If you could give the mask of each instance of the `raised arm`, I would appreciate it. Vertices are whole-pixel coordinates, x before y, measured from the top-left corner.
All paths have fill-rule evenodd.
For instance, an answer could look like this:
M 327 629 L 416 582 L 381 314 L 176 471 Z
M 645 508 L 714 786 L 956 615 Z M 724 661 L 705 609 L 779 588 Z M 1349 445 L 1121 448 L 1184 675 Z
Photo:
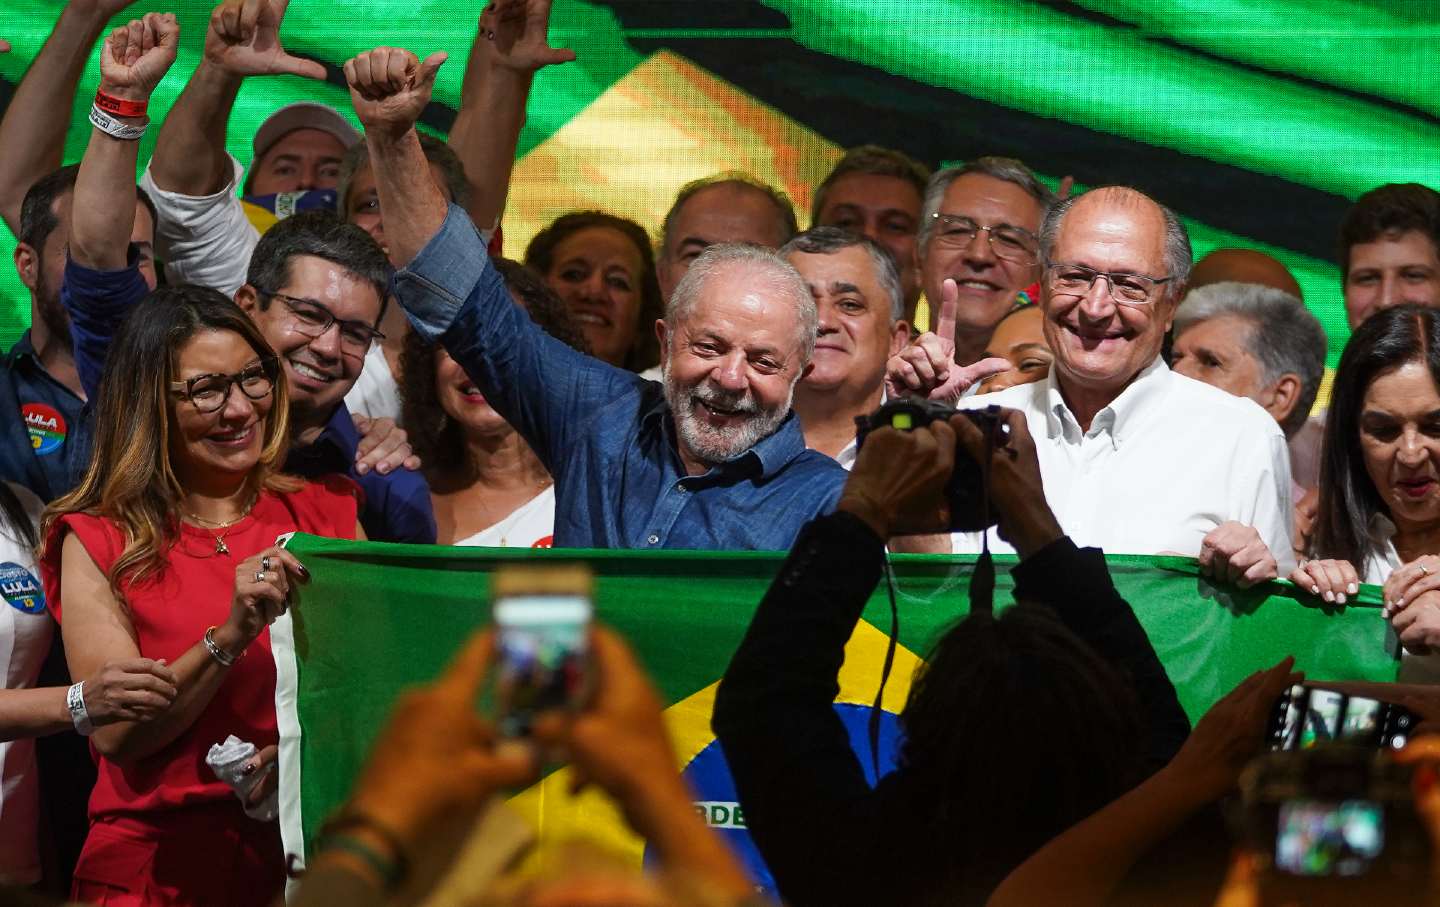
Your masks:
M 392 262 L 410 262 L 439 230 L 447 214 L 447 205 L 431 173 L 413 125 L 430 99 L 438 67 L 448 58 L 444 52 L 433 53 L 423 62 L 405 49 L 381 47 L 347 60 L 344 69 L 355 111 L 363 126 L 376 181 Z
M 18 234 L 20 211 L 24 195 L 35 182 L 61 165 L 73 101 L 89 54 L 109 18 L 130 5 L 133 0 L 73 0 L 65 6 L 43 48 L 31 64 L 0 119 L 0 216 L 13 233 Z
M 484 230 L 496 225 L 504 209 L 512 170 L 534 73 L 547 66 L 575 60 L 574 51 L 549 47 L 547 38 L 552 2 L 548 0 L 499 0 L 484 7 L 462 81 L 461 105 L 447 141 L 463 163 L 473 191 L 468 211 L 473 221 Z
M 204 56 L 163 122 L 149 169 L 156 185 L 163 190 L 191 196 L 206 196 L 220 191 L 232 180 L 232 169 L 226 147 L 227 124 L 244 77 L 258 75 L 289 74 L 324 80 L 326 73 L 321 63 L 289 56 L 280 43 L 279 30 L 289 0 L 226 0 L 213 10 L 205 40 Z
M 135 173 L 138 154 L 138 140 L 148 119 L 142 114 L 137 116 L 107 115 L 108 127 L 92 126 L 91 137 L 77 174 L 70 234 L 70 256 L 78 265 L 95 270 L 118 270 L 126 266 L 135 213 Z M 173 14 L 150 13 L 113 31 L 101 49 L 101 92 L 143 110 L 153 91 L 175 60 L 180 29 Z

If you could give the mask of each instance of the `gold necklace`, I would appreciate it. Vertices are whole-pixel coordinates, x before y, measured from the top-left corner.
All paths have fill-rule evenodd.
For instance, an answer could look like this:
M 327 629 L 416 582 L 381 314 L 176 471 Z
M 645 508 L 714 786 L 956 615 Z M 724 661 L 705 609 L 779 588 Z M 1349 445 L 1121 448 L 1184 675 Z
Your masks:
M 224 530 L 218 533 L 211 532 L 215 537 L 216 546 L 214 554 L 219 555 L 223 554 L 228 555 L 230 552 L 224 541 L 229 529 L 247 517 L 255 502 L 255 498 L 251 498 L 239 515 L 227 521 L 213 521 L 202 517 L 190 511 L 184 511 L 186 517 L 196 523 L 201 524 L 201 528 Z

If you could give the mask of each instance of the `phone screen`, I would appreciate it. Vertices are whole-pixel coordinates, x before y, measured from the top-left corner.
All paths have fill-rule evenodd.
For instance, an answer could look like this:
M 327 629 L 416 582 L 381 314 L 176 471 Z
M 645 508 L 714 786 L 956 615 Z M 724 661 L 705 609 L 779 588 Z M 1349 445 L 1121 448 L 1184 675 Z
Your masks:
M 1370 800 L 1325 801 L 1311 800 L 1292 800 L 1280 803 L 1275 852 L 1275 867 L 1283 872 L 1300 876 L 1334 876 L 1351 877 L 1365 874 L 1383 851 L 1385 842 L 1384 812 L 1381 804 Z
M 1281 694 L 1271 718 L 1270 743 L 1273 750 L 1301 750 L 1332 742 L 1363 746 L 1401 748 L 1407 742 L 1416 719 L 1408 710 L 1396 705 L 1367 697 L 1347 695 L 1336 691 L 1296 685 Z
M 1308 748 L 1320 743 L 1329 742 L 1339 739 L 1345 698 L 1343 693 L 1328 690 L 1312 689 L 1303 715 L 1300 740 L 1300 748 Z
M 499 728 L 505 736 L 528 736 L 536 714 L 549 710 L 578 708 L 582 704 L 588 687 L 588 631 L 593 607 L 586 597 L 575 595 L 525 595 L 500 598 L 494 606 L 497 650 L 495 692 Z

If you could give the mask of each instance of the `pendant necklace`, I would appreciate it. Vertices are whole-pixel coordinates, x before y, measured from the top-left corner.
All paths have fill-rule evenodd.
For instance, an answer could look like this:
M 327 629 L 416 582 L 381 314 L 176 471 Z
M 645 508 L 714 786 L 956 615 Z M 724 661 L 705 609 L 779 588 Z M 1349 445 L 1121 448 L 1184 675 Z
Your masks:
M 229 555 L 230 551 L 225 542 L 225 538 L 231 528 L 247 517 L 254 504 L 253 498 L 243 509 L 239 515 L 227 521 L 212 521 L 199 516 L 189 511 L 185 511 L 185 516 L 192 521 L 211 531 L 215 538 L 215 555 Z

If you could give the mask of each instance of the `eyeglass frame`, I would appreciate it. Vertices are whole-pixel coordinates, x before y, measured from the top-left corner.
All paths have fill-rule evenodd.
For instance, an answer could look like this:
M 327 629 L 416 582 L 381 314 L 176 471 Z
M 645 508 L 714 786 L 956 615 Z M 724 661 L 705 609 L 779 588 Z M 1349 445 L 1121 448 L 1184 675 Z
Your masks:
M 239 387 L 243 396 L 249 400 L 258 402 L 272 395 L 280 372 L 278 359 L 272 356 L 262 357 L 256 365 L 249 366 L 236 373 L 206 373 L 183 380 L 170 382 L 170 391 L 180 396 L 192 405 L 198 413 L 207 414 L 217 412 L 224 408 L 230 399 L 234 388 Z M 193 393 L 194 385 L 199 382 L 214 379 L 221 379 L 225 381 L 225 388 L 216 407 L 204 410 L 194 399 Z M 243 377 L 254 369 L 260 369 L 263 376 L 269 380 L 269 386 L 266 391 L 258 396 L 253 395 L 244 388 Z
M 1116 304 L 1134 308 L 1151 306 L 1157 301 L 1154 292 L 1156 287 L 1161 287 L 1174 281 L 1174 274 L 1159 278 L 1133 272 L 1098 270 L 1082 264 L 1044 260 L 1042 264 L 1042 278 L 1053 296 L 1058 292 L 1052 285 L 1051 271 L 1056 268 L 1071 268 L 1090 273 L 1091 277 L 1084 290 L 1077 293 L 1067 291 L 1059 294 L 1067 298 L 1083 298 L 1099 278 L 1105 277 L 1107 285 L 1107 295 Z M 1116 295 L 1115 277 L 1139 279 L 1149 284 L 1146 299 L 1137 301 L 1122 299 Z
M 985 226 L 967 215 L 942 212 L 936 211 L 929 216 L 935 224 L 946 224 L 956 220 L 963 220 L 974 226 L 975 231 L 964 244 L 951 244 L 957 248 L 968 248 L 983 231 L 986 236 L 986 240 L 992 252 L 997 257 L 1016 264 L 1035 265 L 1040 261 L 1039 240 L 1038 236 L 1027 229 L 1013 224 L 1003 223 Z M 1016 231 L 1026 237 L 1034 247 L 1027 259 L 1014 259 L 1001 254 L 994 244 L 994 231 L 998 229 L 1006 229 Z M 943 234 L 932 234 L 931 241 L 943 240 Z
M 372 344 L 386 339 L 385 334 L 374 327 L 362 321 L 338 319 L 328 308 L 318 301 L 301 297 L 296 297 L 276 291 L 271 291 L 255 287 L 257 295 L 268 298 L 281 300 L 293 315 L 298 315 L 295 302 L 317 309 L 325 314 L 327 322 L 319 331 L 313 334 L 297 327 L 296 331 L 312 340 L 319 339 L 334 326 L 339 325 L 342 348 L 344 348 L 346 336 L 345 331 L 347 326 L 363 330 L 369 335 L 361 355 L 367 352 Z

